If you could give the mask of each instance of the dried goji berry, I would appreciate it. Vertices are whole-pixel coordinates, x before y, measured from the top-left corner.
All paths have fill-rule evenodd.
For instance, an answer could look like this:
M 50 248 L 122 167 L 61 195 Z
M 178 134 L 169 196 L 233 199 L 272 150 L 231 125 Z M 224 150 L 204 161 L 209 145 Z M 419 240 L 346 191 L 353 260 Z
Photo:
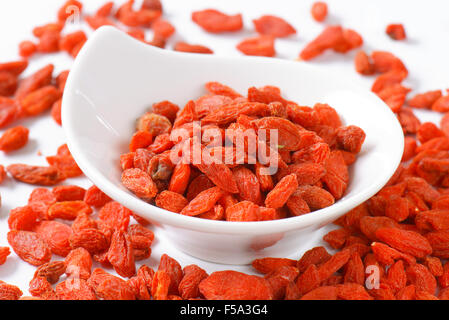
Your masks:
M 334 197 L 330 193 L 323 189 L 319 187 L 313 186 L 299 186 L 293 194 L 293 196 L 300 196 L 307 204 L 311 210 L 318 210 L 332 205 L 335 201 Z
M 39 216 L 38 212 L 34 211 L 32 207 L 27 205 L 28 206 L 19 207 L 11 210 L 9 214 L 8 221 L 8 225 L 11 230 L 20 230 L 31 231 L 37 223 Z
M 397 57 L 392 54 L 392 53 L 384 51 L 373 51 L 371 54 L 371 58 L 373 62 L 376 72 L 385 73 L 391 71 L 397 70 L 398 71 L 402 71 L 407 76 L 407 70 L 405 66 L 401 60 Z
M 369 58 L 369 56 L 363 51 L 358 51 L 354 59 L 355 68 L 357 72 L 363 75 L 369 75 L 374 74 L 375 70 L 373 65 Z
M 391 39 L 396 40 L 402 40 L 406 39 L 406 35 L 405 30 L 402 24 L 389 24 L 386 28 L 386 33 Z
M 410 107 L 422 109 L 430 109 L 433 103 L 437 100 L 442 96 L 442 94 L 441 90 L 436 90 L 432 91 L 428 91 L 424 93 L 417 94 L 407 101 L 407 103 Z
M 87 36 L 84 31 L 80 30 L 64 35 L 59 41 L 59 48 L 64 51 L 65 51 L 71 55 L 72 57 L 76 57 L 76 56 L 80 49 L 87 40 Z
M 286 205 L 288 208 L 291 215 L 296 216 L 302 215 L 310 212 L 310 209 L 307 203 L 301 196 L 301 195 L 297 193 L 293 193 L 288 199 Z
M 407 219 L 409 215 L 409 202 L 406 198 L 395 196 L 393 196 L 387 201 L 385 211 L 385 215 L 399 222 Z
M 155 197 L 157 193 L 157 187 L 150 175 L 145 172 L 141 170 L 136 168 L 135 168 L 125 170 L 122 174 L 122 182 L 128 189 L 134 193 L 139 197 L 143 198 L 150 199 Z
M 158 271 L 164 271 L 168 275 L 170 280 L 170 284 L 168 290 L 168 294 L 178 294 L 178 288 L 181 281 L 183 277 L 183 272 L 181 267 L 179 263 L 174 259 L 165 254 L 164 253 L 161 257 L 159 266 Z
M 318 270 L 319 281 L 321 282 L 327 279 L 334 273 L 344 266 L 348 261 L 352 253 L 348 250 L 343 250 L 339 252 L 338 252 L 331 257 L 326 261 L 322 263 Z
M 214 187 L 203 191 L 200 193 L 191 201 L 189 203 L 181 212 L 181 214 L 186 215 L 192 216 L 200 214 L 209 211 L 215 204 L 224 194 L 222 190 L 218 187 Z
M 168 185 L 168 190 L 174 192 L 178 193 L 182 195 L 185 191 L 189 182 L 191 171 L 190 165 L 181 163 L 178 163 L 175 167 L 175 168 L 171 177 L 169 187 Z
M 19 55 L 24 58 L 28 58 L 34 54 L 37 50 L 37 48 L 36 44 L 31 41 L 22 41 L 19 45 Z
M 262 259 L 257 259 L 252 262 L 252 267 L 262 274 L 268 274 L 284 266 L 291 266 L 296 267 L 297 261 L 291 259 L 283 258 L 260 258 Z
M 29 94 L 43 87 L 50 85 L 52 80 L 52 74 L 55 67 L 51 64 L 50 64 L 40 69 L 33 74 L 29 76 L 21 81 L 17 90 L 14 96 L 20 100 L 24 98 Z M 49 90 L 51 89 L 46 89 Z
M 21 104 L 25 115 L 30 116 L 35 116 L 51 108 L 56 101 L 60 99 L 61 95 L 60 91 L 56 87 L 49 85 L 38 89 L 28 94 L 21 100 Z
M 172 24 L 171 24 L 167 21 L 163 19 L 158 19 L 152 24 L 152 28 L 156 37 L 161 37 L 159 38 L 167 39 L 172 36 L 175 32 L 175 29 Z
M 154 113 L 164 116 L 167 118 L 173 123 L 179 110 L 179 106 L 169 101 L 165 101 L 167 100 L 153 104 L 152 109 Z
M 416 260 L 411 256 L 407 254 L 399 252 L 397 249 L 392 248 L 385 244 L 378 242 L 372 242 L 371 247 L 376 259 L 381 263 L 385 265 L 392 265 L 396 260 L 401 259 L 410 264 L 416 263 Z
M 258 180 L 256 176 L 252 171 L 244 167 L 240 167 L 233 170 L 233 173 L 239 189 L 239 194 L 242 200 L 246 200 L 251 201 L 257 204 L 261 204 L 262 196 L 260 190 L 260 185 Z
M 130 225 L 128 228 L 128 232 L 133 249 L 140 249 L 142 250 L 149 249 L 154 239 L 154 233 L 150 230 L 138 224 L 133 224 L 135 225 Z
M 65 257 L 69 253 L 71 249 L 69 242 L 69 238 L 72 234 L 72 229 L 67 225 L 63 223 L 56 221 L 40 221 L 38 225 L 33 229 L 48 245 L 52 253 Z
M 131 288 L 126 281 L 118 277 L 112 275 L 98 268 L 93 271 L 91 276 L 87 281 L 88 285 L 92 288 L 97 296 L 102 299 L 107 300 L 135 300 L 135 295 Z
M 246 55 L 257 56 L 274 57 L 276 53 L 274 44 L 275 40 L 274 36 L 266 35 L 262 35 L 260 36 L 246 39 L 240 42 L 236 47 L 239 51 Z
M 181 194 L 174 192 L 165 190 L 158 195 L 155 200 L 157 206 L 158 206 L 169 211 L 180 213 L 188 204 L 189 203 L 186 198 L 184 198 Z
M 196 11 L 192 13 L 192 20 L 201 27 L 208 32 L 215 33 L 229 32 L 233 32 L 241 30 L 243 26 L 243 23 L 241 14 L 232 15 L 228 15 L 217 10 L 213 9 L 207 9 L 200 11 Z
M 268 282 L 271 288 L 272 292 L 273 299 L 278 300 L 284 299 L 285 297 L 288 284 L 293 282 L 298 277 L 299 273 L 298 269 L 292 266 L 283 266 L 266 275 L 265 278 Z
M 402 230 L 397 228 L 381 228 L 376 231 L 376 237 L 396 249 L 400 251 L 414 256 L 420 258 L 430 254 L 432 252 L 432 248 L 430 244 L 426 238 L 422 236 L 418 233 L 411 231 Z
M 50 284 L 54 284 L 58 282 L 61 275 L 65 273 L 66 267 L 64 261 L 52 261 L 54 262 L 49 262 L 39 266 L 34 275 L 34 277 L 43 277 L 47 279 L 47 280 Z
M 260 218 L 260 210 L 258 206 L 252 202 L 248 201 L 241 201 L 236 204 L 231 206 L 227 208 L 225 213 L 225 217 L 227 221 L 258 221 Z
M 86 280 L 82 279 L 68 279 L 56 285 L 55 292 L 58 300 L 97 300 L 94 290 L 89 286 Z
M 304 47 L 299 56 L 302 60 L 309 60 L 323 53 L 325 50 L 333 48 L 337 46 L 344 41 L 343 30 L 341 26 L 329 26 L 316 38 Z
M 343 247 L 346 241 L 346 240 L 350 235 L 350 231 L 346 229 L 342 228 L 328 232 L 323 238 L 323 240 L 327 242 L 331 247 L 335 249 L 339 249 Z
M 180 42 L 175 43 L 174 49 L 175 51 L 184 52 L 194 53 L 207 54 L 213 54 L 213 51 L 207 47 L 202 45 L 196 44 L 191 44 L 184 42 Z
M 0 300 L 19 300 L 19 299 L 22 295 L 23 294 L 21 290 L 16 286 L 8 284 L 2 281 L 0 281 Z
M 146 9 L 148 8 L 142 7 L 136 11 L 133 9 L 133 5 L 134 1 L 132 0 L 124 3 L 117 11 L 115 15 L 118 20 L 127 26 L 132 27 L 137 27 L 141 26 L 143 27 L 151 25 L 154 21 L 160 17 L 162 13 L 160 10 Z
M 238 187 L 232 172 L 229 167 L 224 164 L 211 163 L 212 164 L 203 163 L 195 166 L 202 172 L 218 187 L 225 191 L 232 193 L 238 193 Z
M 108 250 L 107 258 L 118 274 L 124 277 L 131 277 L 135 275 L 136 271 L 135 267 L 133 247 L 132 246 L 130 236 L 125 232 L 123 230 L 117 229 L 114 233 L 112 237 L 110 246 Z
M 39 266 L 50 261 L 51 257 L 51 252 L 49 248 L 45 242 L 40 235 L 34 232 L 14 230 L 8 232 L 7 237 L 9 243 L 12 248 L 17 255 L 23 260 L 35 266 Z
M 6 261 L 6 260 L 10 253 L 10 251 L 9 247 L 0 247 L 0 265 L 3 265 Z
M 18 79 L 17 76 L 12 73 L 4 71 L 0 71 L 0 95 L 3 96 L 10 96 L 14 94 L 17 88 L 18 83 Z
M 440 259 L 436 257 L 429 256 L 424 259 L 424 264 L 435 277 L 438 277 L 443 275 L 444 271 L 443 272 L 443 267 Z
M 298 182 L 295 174 L 290 174 L 281 179 L 276 185 L 267 195 L 265 201 L 265 205 L 270 208 L 281 208 L 287 201 L 290 196 L 297 190 L 298 186 Z
M 82 229 L 77 232 L 72 234 L 69 239 L 70 246 L 74 249 L 81 247 L 85 249 L 92 254 L 101 252 L 106 249 L 107 249 L 109 245 L 108 240 L 105 236 L 100 230 L 94 229 Z
M 289 120 L 276 117 L 265 117 L 255 121 L 255 124 L 259 130 L 278 130 L 278 141 L 279 145 L 282 145 L 284 149 L 291 151 L 295 151 L 300 148 L 301 132 L 299 128 Z
M 448 243 L 449 239 L 449 231 L 445 230 L 440 230 L 442 231 L 435 231 L 427 233 L 425 236 L 429 242 L 432 247 L 433 251 L 432 254 L 437 257 L 442 258 L 444 259 L 449 257 L 449 247 Z
M 77 278 L 86 280 L 90 278 L 92 266 L 92 259 L 90 253 L 84 248 L 80 247 L 72 250 L 65 258 L 65 263 L 66 267 L 65 272 L 69 278 L 77 279 Z
M 300 295 L 303 295 L 312 290 L 315 289 L 319 286 L 321 281 L 318 269 L 317 268 L 314 264 L 310 264 L 306 269 L 296 280 L 296 284 L 299 290 Z
M 406 271 L 408 282 L 416 286 L 416 290 L 420 290 L 425 291 L 430 294 L 435 294 L 437 283 L 435 277 L 431 273 L 428 268 L 421 264 L 417 263 L 407 267 Z
M 283 19 L 276 16 L 269 15 L 265 15 L 261 17 L 253 20 L 254 25 L 257 32 L 262 35 L 267 35 L 272 36 L 278 38 L 282 38 L 296 33 L 296 29 Z
M 217 95 L 225 96 L 234 99 L 242 97 L 243 96 L 230 87 L 218 82 L 207 82 L 205 85 L 206 90 L 207 90 L 211 93 Z
M 167 271 L 163 270 L 158 270 L 154 275 L 152 282 L 151 293 L 152 296 L 154 300 L 167 300 L 168 298 L 168 294 L 171 281 L 170 277 Z
M 7 72 L 12 74 L 16 76 L 20 75 L 28 66 L 28 61 L 24 60 L 21 60 L 17 61 L 13 61 L 4 63 L 0 63 L 0 72 Z
M 434 124 L 430 122 L 423 122 L 419 127 L 416 134 L 417 138 L 422 144 L 434 138 L 444 136 L 444 133 Z
M 83 201 L 88 204 L 90 206 L 97 208 L 99 208 L 103 206 L 107 203 L 111 201 L 111 198 L 101 191 L 97 186 L 94 185 L 92 186 L 86 190 Z
M 314 2 L 311 8 L 311 12 L 312 16 L 316 21 L 320 22 L 324 21 L 328 13 L 328 8 L 326 3 L 325 2 L 317 1 L 318 2 Z
M 49 167 L 33 166 L 22 164 L 12 164 L 7 167 L 7 170 L 13 177 L 15 179 L 28 184 L 40 185 L 44 185 L 48 186 L 57 184 L 65 179 L 65 176 L 56 168 L 52 166 Z
M 189 299 L 198 298 L 200 295 L 199 289 L 199 285 L 201 281 L 208 277 L 206 271 L 196 265 L 189 265 L 183 268 L 183 275 L 182 279 L 179 284 L 178 289 L 179 293 L 183 299 Z
M 53 156 L 50 156 L 46 157 L 46 161 L 48 162 L 50 166 L 57 168 L 61 174 L 62 175 L 67 178 L 77 177 L 83 174 L 82 172 L 71 155 L 57 155 Z
M 102 221 L 108 226 L 115 229 L 120 230 L 127 230 L 132 212 L 128 209 L 119 203 L 114 201 L 112 201 L 105 204 L 99 211 L 98 218 Z
M 358 253 L 353 253 L 348 261 L 348 262 L 345 268 L 344 278 L 344 282 L 347 283 L 357 283 L 361 285 L 364 285 L 365 281 L 365 270 L 364 265 Z
M 255 276 L 248 275 L 234 271 L 219 271 L 213 273 L 201 282 L 199 286 L 200 291 L 205 298 L 209 300 L 271 300 L 272 298 L 270 287 L 265 279 Z
M 92 209 L 83 201 L 78 200 L 76 201 L 67 201 L 57 202 L 52 205 L 48 208 L 47 215 L 48 219 L 54 219 L 75 220 L 79 213 L 84 213 L 88 214 L 92 213 Z
M 386 282 L 387 282 L 389 286 L 397 292 L 406 287 L 407 281 L 407 276 L 405 270 L 404 265 L 402 260 L 400 260 L 396 262 L 388 269 L 387 274 Z

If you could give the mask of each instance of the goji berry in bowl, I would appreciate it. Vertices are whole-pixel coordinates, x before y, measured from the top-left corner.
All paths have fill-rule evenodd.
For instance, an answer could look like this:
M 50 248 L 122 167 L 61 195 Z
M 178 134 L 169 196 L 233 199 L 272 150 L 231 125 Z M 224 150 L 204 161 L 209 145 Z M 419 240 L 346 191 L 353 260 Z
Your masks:
M 284 257 L 296 253 L 310 241 L 314 241 L 314 231 L 333 221 L 377 193 L 393 174 L 401 159 L 404 145 L 402 129 L 394 115 L 384 103 L 368 90 L 358 87 L 349 75 L 336 74 L 306 63 L 264 58 L 244 57 L 236 58 L 175 52 L 156 48 L 136 40 L 111 27 L 102 27 L 88 41 L 77 57 L 69 76 L 62 103 L 62 120 L 71 153 L 87 177 L 110 197 L 156 225 L 177 248 L 195 257 L 210 261 L 228 264 L 246 264 L 257 258 L 268 256 Z M 182 106 L 193 97 L 204 95 L 204 83 L 215 81 L 229 85 L 239 92 L 244 92 L 250 87 L 260 87 L 268 84 L 281 88 L 286 98 L 304 105 L 313 105 L 318 102 L 329 104 L 338 112 L 344 123 L 359 126 L 367 135 L 356 162 L 350 167 L 350 181 L 344 196 L 333 205 L 304 215 L 276 220 L 249 222 L 217 221 L 183 215 L 165 210 L 138 198 L 122 184 L 121 176 L 120 155 L 129 151 L 129 139 L 135 131 L 136 121 L 153 103 L 168 100 Z

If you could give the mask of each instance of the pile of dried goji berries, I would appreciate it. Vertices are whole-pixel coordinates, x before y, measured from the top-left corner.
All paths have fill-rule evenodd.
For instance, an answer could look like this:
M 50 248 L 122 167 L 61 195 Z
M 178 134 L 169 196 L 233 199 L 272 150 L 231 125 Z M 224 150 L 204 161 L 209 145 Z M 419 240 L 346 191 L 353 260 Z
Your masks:
M 349 181 L 348 166 L 354 162 L 365 138 L 363 130 L 356 126 L 343 126 L 337 112 L 328 105 L 318 103 L 312 108 L 300 105 L 282 98 L 280 88 L 270 86 L 249 88 L 246 98 L 228 86 L 215 82 L 208 82 L 205 87 L 209 93 L 191 101 L 180 111 L 178 106 L 168 101 L 159 102 L 137 120 L 137 130 L 130 142 L 130 152 L 121 156 L 122 180 L 124 185 L 138 196 L 148 201 L 154 200 L 157 206 L 180 214 L 215 220 L 238 221 L 258 221 L 278 219 L 301 215 L 330 206 L 343 196 Z M 275 159 L 275 175 L 264 172 L 267 167 L 255 153 L 258 148 L 266 149 L 269 164 Z M 198 160 L 195 164 L 195 142 L 198 138 Z M 173 155 L 183 151 L 188 151 L 175 161 Z M 276 131 L 277 141 L 272 140 L 271 130 Z M 258 144 L 251 153 L 250 145 L 257 140 Z M 259 134 L 259 130 L 265 130 L 265 141 Z M 195 134 L 195 123 L 201 133 L 200 137 Z
M 73 185 L 57 185 L 62 181 L 82 174 L 65 145 L 61 146 L 54 156 L 47 157 L 48 167 L 14 164 L 7 167 L 9 174 L 22 183 L 52 186 L 52 189 L 38 187 L 30 194 L 27 205 L 11 210 L 8 221 L 11 231 L 6 235 L 11 248 L 21 259 L 38 267 L 29 284 L 30 299 L 337 299 L 449 299 L 449 197 L 449 95 L 438 90 L 422 93 L 406 99 L 410 89 L 402 84 L 408 74 L 404 63 L 390 52 L 378 51 L 367 53 L 360 51 L 355 58 L 356 71 L 366 76 L 378 74 L 371 89 L 392 108 L 404 129 L 405 143 L 403 162 L 386 186 L 376 195 L 335 222 L 339 227 L 323 238 L 336 252 L 332 255 L 323 247 L 316 247 L 306 252 L 298 261 L 284 258 L 266 258 L 255 260 L 252 267 L 263 276 L 249 275 L 234 271 L 219 271 L 209 275 L 200 266 L 190 265 L 182 268 L 178 262 L 163 254 L 156 272 L 144 264 L 137 270 L 134 262 L 149 258 L 154 237 L 145 220 L 109 198 L 95 186 L 86 189 Z M 339 154 L 339 163 L 351 164 L 360 142 L 343 139 L 335 119 L 323 124 L 319 122 L 336 113 L 321 105 L 313 108 L 299 107 L 282 98 L 274 87 L 251 88 L 246 98 L 215 82 L 206 86 L 210 94 L 188 103 L 183 112 L 167 101 L 154 104 L 151 112 L 142 116 L 139 126 L 158 125 L 136 133 L 130 144 L 131 152 L 121 158 L 126 173 L 124 182 L 135 188 L 133 170 L 147 168 L 154 185 L 150 189 L 134 189 L 137 194 L 147 198 L 149 190 L 159 206 L 172 205 L 172 194 L 185 194 L 181 210 L 201 193 L 207 191 L 207 200 L 225 196 L 226 203 L 214 201 L 210 209 L 198 215 L 207 218 L 217 217 L 236 200 L 219 191 L 216 186 L 230 187 L 206 167 L 171 166 L 162 155 L 171 147 L 168 133 L 177 127 L 187 127 L 195 119 L 207 120 L 209 108 L 226 103 L 258 103 L 263 113 L 237 113 L 226 123 L 237 127 L 256 124 L 271 125 L 267 118 L 295 123 L 293 132 L 310 135 L 313 142 L 332 149 L 327 156 Z M 61 98 L 68 70 L 53 77 L 53 65 L 48 65 L 23 80 L 19 76 L 29 65 L 25 60 L 0 64 L 0 128 L 7 128 L 0 139 L 0 150 L 11 153 L 27 144 L 29 130 L 23 126 L 11 127 L 16 120 L 45 114 L 50 108 L 52 117 L 60 124 Z M 163 10 L 159 0 L 144 0 L 141 8 L 135 9 L 131 0 L 115 11 L 111 1 L 84 19 L 94 30 L 103 25 L 116 25 L 135 37 L 152 45 L 164 47 L 167 39 L 176 31 L 162 16 Z M 20 42 L 19 53 L 27 60 L 37 53 L 64 51 L 75 57 L 87 39 L 85 32 L 63 33 L 66 20 L 71 18 L 68 8 L 82 10 L 81 2 L 70 0 L 58 11 L 57 21 L 34 29 L 36 40 Z M 290 165 L 286 151 L 280 148 L 279 157 L 287 166 L 274 180 L 258 175 L 257 163 L 254 172 L 241 165 L 227 172 L 235 192 L 241 202 L 262 203 L 262 193 L 258 196 L 240 180 L 257 181 L 263 193 L 273 190 L 284 178 L 309 178 L 316 174 L 321 154 L 308 150 L 307 155 L 318 156 Z M 241 42 L 236 47 L 245 54 L 275 56 L 274 39 L 294 34 L 296 30 L 281 18 L 268 15 L 252 21 L 259 36 Z M 360 46 L 364 41 L 355 31 L 337 26 L 329 26 L 301 51 L 300 59 L 311 59 L 327 50 L 343 53 Z M 238 32 L 243 26 L 241 14 L 229 15 L 208 8 L 192 14 L 192 20 L 209 33 Z M 323 180 L 328 170 L 341 170 L 342 166 L 328 168 L 321 163 L 320 179 L 308 183 L 338 199 L 336 186 L 344 186 L 342 177 L 327 182 Z M 413 111 L 414 107 L 444 113 L 440 127 L 432 123 L 421 123 Z M 23 294 L 18 287 L 0 281 L 0 299 L 19 299 Z M 175 50 L 202 53 L 213 53 L 208 47 L 180 42 L 175 44 Z M 310 10 L 315 21 L 325 21 L 328 10 L 326 3 L 316 2 Z M 402 24 L 388 25 L 385 31 L 393 40 L 404 40 L 406 36 Z M 11 251 L 10 247 L 0 247 L 0 265 L 4 264 Z M 206 126 L 220 127 L 217 111 Z M 146 42 L 144 29 L 153 28 L 153 39 Z M 290 158 L 302 157 L 295 148 L 288 150 Z M 7 178 L 6 169 L 0 165 L 0 180 Z M 295 177 L 291 176 L 299 168 L 306 171 Z M 114 269 L 121 278 L 103 270 Z M 319 121 L 308 126 L 305 120 Z M 92 270 L 94 262 L 103 266 Z M 167 189 L 155 196 L 160 187 Z M 53 254 L 62 258 L 51 261 Z M 259 205 L 259 211 L 270 211 Z M 309 209 L 315 208 L 306 200 Z

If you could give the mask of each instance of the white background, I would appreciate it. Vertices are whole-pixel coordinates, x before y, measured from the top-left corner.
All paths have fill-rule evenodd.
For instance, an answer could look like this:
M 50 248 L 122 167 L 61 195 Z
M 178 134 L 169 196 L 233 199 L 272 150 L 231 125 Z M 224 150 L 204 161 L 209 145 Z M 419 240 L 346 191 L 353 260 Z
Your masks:
M 381 0 L 371 1 L 349 0 L 328 0 L 330 15 L 325 23 L 342 25 L 356 30 L 364 37 L 364 50 L 385 50 L 390 51 L 403 59 L 411 74 L 405 83 L 413 89 L 412 93 L 435 89 L 445 89 L 449 87 L 449 18 L 449 2 L 445 0 Z M 165 17 L 176 27 L 177 32 L 167 45 L 169 49 L 177 40 L 206 45 L 220 55 L 241 55 L 234 46 L 244 38 L 255 35 L 251 20 L 265 14 L 279 15 L 292 24 L 298 31 L 296 35 L 276 42 L 277 58 L 295 59 L 303 46 L 322 30 L 324 24 L 315 22 L 310 15 L 311 0 L 163 0 Z M 20 41 L 32 38 L 32 27 L 56 20 L 57 10 L 64 1 L 58 0 L 16 0 L 12 1 L 0 1 L 0 63 L 18 59 L 17 46 Z M 0 154 L 0 164 L 21 163 L 46 165 L 45 156 L 55 154 L 57 147 L 65 142 L 63 130 L 47 115 L 20 122 L 30 129 L 30 141 L 25 148 L 7 155 Z M 227 13 L 243 13 L 245 29 L 235 34 L 217 35 L 207 34 L 190 20 L 191 11 L 214 7 Z M 33 187 L 12 181 L 9 177 L 0 187 L 3 205 L 0 211 L 0 246 L 6 245 L 7 219 L 10 209 L 25 205 Z M 162 239 L 156 234 L 152 257 L 144 263 L 155 268 L 161 254 L 166 253 L 175 258 L 183 265 L 197 263 L 209 272 L 231 268 L 238 271 L 252 272 L 250 267 L 217 265 L 197 260 L 174 249 L 166 239 Z M 349 75 L 369 89 L 374 78 L 358 76 L 354 70 L 353 63 L 354 52 L 344 55 L 329 52 L 310 62 L 339 73 Z M 36 268 L 22 261 L 13 253 L 0 269 L 0 280 L 17 285 L 27 294 L 29 282 Z M 55 74 L 69 68 L 72 60 L 64 53 L 33 58 L 24 76 L 50 62 L 55 63 Z M 405 24 L 408 39 L 404 41 L 392 41 L 384 32 L 386 24 L 398 22 Z M 325 232 L 324 230 L 307 244 L 298 244 L 298 253 L 292 258 L 298 258 L 305 249 L 323 243 L 319 240 Z M 105 0 L 84 0 L 84 13 L 92 14 Z M 421 120 L 438 122 L 439 116 L 430 112 L 417 112 Z M 87 188 L 91 185 L 87 178 L 69 179 L 65 184 L 77 184 Z M 71 25 L 64 32 L 69 32 L 82 28 L 89 32 L 88 26 Z M 151 31 L 148 31 L 147 40 L 151 40 Z M 114 1 L 121 4 L 125 1 Z

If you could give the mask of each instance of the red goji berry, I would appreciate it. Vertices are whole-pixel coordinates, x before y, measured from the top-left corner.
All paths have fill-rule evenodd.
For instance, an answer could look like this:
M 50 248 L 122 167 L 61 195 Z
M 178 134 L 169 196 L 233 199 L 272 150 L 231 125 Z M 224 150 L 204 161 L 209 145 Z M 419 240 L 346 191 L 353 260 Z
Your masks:
M 267 35 L 272 36 L 278 38 L 282 38 L 296 33 L 296 29 L 283 19 L 276 16 L 269 15 L 265 15 L 261 17 L 253 20 L 254 25 L 257 32 L 262 35 Z
M 326 3 L 325 2 L 317 1 L 318 2 L 314 2 L 311 8 L 311 12 L 312 16 L 316 21 L 320 22 L 324 21 L 327 16 L 328 12 L 328 8 Z
M 232 15 L 228 15 L 217 10 L 213 9 L 207 9 L 200 11 L 196 11 L 192 13 L 192 20 L 206 31 L 212 33 L 233 32 L 241 30 L 243 26 L 242 17 L 240 14 Z
M 396 40 L 402 40 L 406 39 L 406 35 L 405 30 L 402 24 L 391 24 L 386 27 L 386 33 L 391 39 Z

